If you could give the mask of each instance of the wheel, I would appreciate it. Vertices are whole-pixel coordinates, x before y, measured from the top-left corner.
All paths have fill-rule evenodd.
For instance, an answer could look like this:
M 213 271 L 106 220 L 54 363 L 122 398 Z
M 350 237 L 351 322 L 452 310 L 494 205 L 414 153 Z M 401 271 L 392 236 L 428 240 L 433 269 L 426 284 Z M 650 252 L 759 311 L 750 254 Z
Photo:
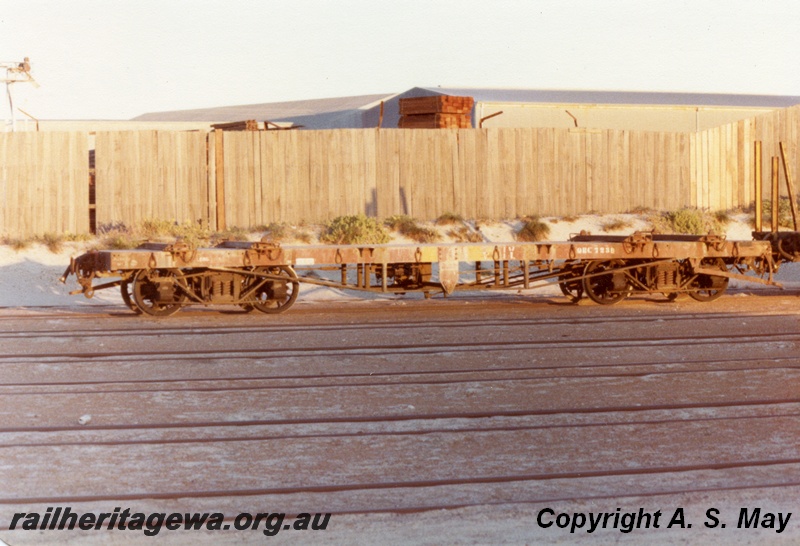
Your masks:
M 128 279 L 126 279 L 121 282 L 120 287 L 121 294 L 123 301 L 128 308 L 132 311 L 137 314 L 142 314 L 142 311 L 136 304 L 133 300 L 132 281 Z
M 588 297 L 593 301 L 602 305 L 610 305 L 618 303 L 627 297 L 630 289 L 627 282 L 623 277 L 624 284 L 619 287 L 620 277 L 616 275 L 624 275 L 624 273 L 615 274 L 612 270 L 624 266 L 624 261 L 620 260 L 612 260 L 610 261 L 593 261 L 588 263 L 584 271 L 584 275 L 590 275 L 610 271 L 605 275 L 600 275 L 589 277 L 583 279 L 583 289 Z M 615 280 L 618 282 L 615 287 Z
M 558 276 L 559 281 L 558 284 L 562 294 L 569 298 L 572 303 L 576 303 L 582 298 L 584 290 L 582 280 L 571 280 L 575 277 L 580 275 L 577 268 L 573 267 L 568 269 L 563 273 Z
M 261 267 L 254 271 L 258 273 L 281 277 L 281 279 L 273 279 L 265 280 L 260 277 L 254 277 L 253 282 L 259 284 L 253 295 L 253 301 L 242 306 L 246 309 L 248 305 L 263 313 L 272 314 L 282 313 L 289 309 L 297 299 L 299 292 L 299 282 L 293 269 L 285 266 L 277 267 Z
M 728 287 L 729 281 L 728 277 L 700 274 L 693 282 L 691 286 L 692 289 L 689 293 L 690 297 L 701 302 L 707 302 L 715 300 L 722 296 Z M 727 271 L 727 267 L 722 259 L 705 259 L 701 261 L 701 265 L 705 266 L 716 267 L 723 271 Z
M 186 295 L 174 280 L 183 276 L 179 270 L 173 269 L 158 269 L 150 271 L 139 270 L 132 279 L 133 287 L 132 293 L 134 302 L 141 312 L 149 315 L 162 317 L 171 315 L 180 310 L 182 304 L 186 299 Z

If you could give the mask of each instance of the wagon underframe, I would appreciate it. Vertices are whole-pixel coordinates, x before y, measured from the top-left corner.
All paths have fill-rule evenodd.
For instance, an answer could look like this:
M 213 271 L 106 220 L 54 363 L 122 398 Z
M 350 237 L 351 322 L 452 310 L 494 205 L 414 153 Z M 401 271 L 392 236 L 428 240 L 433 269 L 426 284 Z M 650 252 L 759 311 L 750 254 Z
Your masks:
M 269 313 L 280 313 L 293 305 L 302 283 L 345 289 L 385 293 L 423 292 L 426 296 L 440 292 L 445 295 L 464 290 L 530 289 L 557 283 L 564 294 L 576 302 L 585 295 L 597 303 L 611 304 L 637 293 L 661 293 L 672 298 L 683 292 L 705 302 L 723 294 L 730 278 L 769 284 L 780 260 L 773 241 L 728 241 L 722 236 L 657 235 L 639 232 L 629 236 L 605 236 L 577 235 L 564 242 L 471 243 L 408 245 L 356 245 L 282 246 L 269 242 L 225 242 L 212 248 L 193 248 L 183 243 L 147 243 L 134 250 L 92 251 L 73 259 L 61 280 L 74 273 L 82 289 L 75 291 L 91 298 L 95 291 L 120 286 L 123 299 L 132 310 L 158 316 L 171 314 L 184 306 L 228 304 Z

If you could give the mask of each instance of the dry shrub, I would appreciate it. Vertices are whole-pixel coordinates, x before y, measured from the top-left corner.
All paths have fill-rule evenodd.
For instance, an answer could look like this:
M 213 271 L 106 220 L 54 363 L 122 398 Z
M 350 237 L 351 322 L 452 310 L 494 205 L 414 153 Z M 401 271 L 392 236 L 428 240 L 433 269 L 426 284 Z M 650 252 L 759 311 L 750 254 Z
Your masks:
M 386 219 L 383 225 L 416 242 L 423 243 L 432 243 L 441 239 L 440 235 L 436 230 L 419 225 L 414 219 L 404 215 L 396 215 Z
M 212 244 L 216 244 L 223 241 L 239 241 L 244 242 L 250 240 L 249 235 L 250 231 L 239 227 L 232 227 L 221 231 L 212 233 L 209 238 L 209 239 Z
M 446 212 L 441 215 L 435 221 L 436 225 L 450 225 L 463 224 L 464 220 L 462 216 L 455 213 L 450 212 Z
M 723 231 L 724 227 L 717 220 L 714 215 L 702 210 L 693 208 L 684 208 L 676 211 L 666 212 L 659 214 L 652 215 L 649 219 L 655 231 L 665 233 L 703 235 L 712 231 L 717 232 Z
M 65 240 L 64 236 L 54 233 L 46 233 L 40 237 L 39 241 L 47 247 L 51 252 L 55 253 L 59 253 L 63 248 L 63 244 Z
M 550 233 L 550 228 L 548 224 L 543 221 L 537 216 L 533 216 L 523 218 L 523 224 L 520 230 L 515 234 L 518 241 L 532 242 L 546 240 Z
M 8 237 L 2 239 L 2 244 L 9 246 L 12 249 L 17 252 L 24 250 L 30 247 L 34 241 L 34 239 L 30 237 L 25 238 L 17 237 Z
M 376 219 L 360 215 L 352 215 L 350 216 L 341 216 L 334 219 L 326 225 L 320 237 L 320 241 L 324 243 L 337 244 L 383 244 L 389 242 L 390 236 Z
M 448 230 L 447 234 L 453 241 L 462 243 L 465 242 L 475 243 L 479 242 L 483 242 L 484 238 L 482 234 L 478 231 L 470 229 L 467 225 L 462 225 Z
M 267 225 L 256 226 L 252 231 L 260 233 L 264 237 L 275 242 L 292 241 L 299 241 L 307 244 L 311 242 L 312 236 L 307 230 L 285 223 L 273 222 Z M 305 228 L 305 223 L 300 225 Z
M 617 217 L 609 219 L 602 224 L 601 229 L 606 232 L 618 231 L 633 228 L 633 223 L 629 220 L 624 218 Z
M 791 213 L 791 204 L 788 197 L 780 197 L 778 204 L 778 225 L 781 227 L 789 228 L 793 229 L 793 223 Z M 765 226 L 771 224 L 772 212 L 772 200 L 762 200 L 762 217 Z M 754 225 L 755 222 L 754 217 L 751 223 Z

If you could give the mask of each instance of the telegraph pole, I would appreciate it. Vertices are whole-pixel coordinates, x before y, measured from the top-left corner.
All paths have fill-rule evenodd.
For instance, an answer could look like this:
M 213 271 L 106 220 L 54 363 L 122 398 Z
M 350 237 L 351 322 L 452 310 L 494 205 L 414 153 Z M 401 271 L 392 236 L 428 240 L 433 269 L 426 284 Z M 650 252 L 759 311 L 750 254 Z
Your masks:
M 15 116 L 13 98 L 11 90 L 11 86 L 15 83 L 31 83 L 38 89 L 39 85 L 35 80 L 30 73 L 30 62 L 28 56 L 21 62 L 0 62 L 0 70 L 4 70 L 5 75 L 2 80 L 6 85 L 6 90 L 11 116 L 11 122 L 12 132 L 16 130 Z

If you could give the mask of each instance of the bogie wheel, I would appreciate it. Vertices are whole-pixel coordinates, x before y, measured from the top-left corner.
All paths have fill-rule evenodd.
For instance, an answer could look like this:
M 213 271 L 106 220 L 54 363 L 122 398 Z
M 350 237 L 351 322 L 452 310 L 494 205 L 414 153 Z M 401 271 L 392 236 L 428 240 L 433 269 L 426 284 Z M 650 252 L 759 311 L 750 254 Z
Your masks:
M 125 305 L 132 311 L 137 314 L 142 314 L 142 311 L 136 304 L 133 300 L 132 282 L 130 279 L 126 279 L 121 282 L 120 286 L 121 296 Z
M 663 294 L 669 302 L 673 302 L 678 300 L 682 295 L 682 293 L 678 292 L 664 292 Z
M 701 302 L 707 302 L 715 300 L 722 296 L 725 292 L 729 283 L 729 278 L 727 277 L 700 274 L 692 284 L 692 289 L 689 293 L 690 297 Z M 705 259 L 701 261 L 701 265 L 709 267 L 716 267 L 723 271 L 727 271 L 727 267 L 722 259 Z
M 140 311 L 148 315 L 162 317 L 171 315 L 180 310 L 182 304 L 186 299 L 186 294 L 175 281 L 183 276 L 178 269 L 157 269 L 148 271 L 140 269 L 132 279 L 133 287 L 132 293 L 133 301 Z
M 262 313 L 273 314 L 282 313 L 289 309 L 297 299 L 299 292 L 299 282 L 293 269 L 285 266 L 275 267 L 263 267 L 255 269 L 256 273 L 265 274 L 279 279 L 273 278 L 262 283 L 262 278 L 256 277 L 254 281 L 261 284 L 254 294 L 254 299 L 251 306 Z
M 570 299 L 571 303 L 576 303 L 582 298 L 584 291 L 583 282 L 580 280 L 573 280 L 574 278 L 581 276 L 577 265 L 564 269 L 566 270 L 558 276 L 558 285 L 563 295 Z
M 608 261 L 592 261 L 588 263 L 584 271 L 584 275 L 594 275 L 608 270 L 608 274 L 583 278 L 583 288 L 588 297 L 596 303 L 603 305 L 610 305 L 618 303 L 628 296 L 629 287 L 626 284 L 621 290 L 619 286 L 615 287 L 613 270 L 625 265 L 623 260 L 612 260 Z

